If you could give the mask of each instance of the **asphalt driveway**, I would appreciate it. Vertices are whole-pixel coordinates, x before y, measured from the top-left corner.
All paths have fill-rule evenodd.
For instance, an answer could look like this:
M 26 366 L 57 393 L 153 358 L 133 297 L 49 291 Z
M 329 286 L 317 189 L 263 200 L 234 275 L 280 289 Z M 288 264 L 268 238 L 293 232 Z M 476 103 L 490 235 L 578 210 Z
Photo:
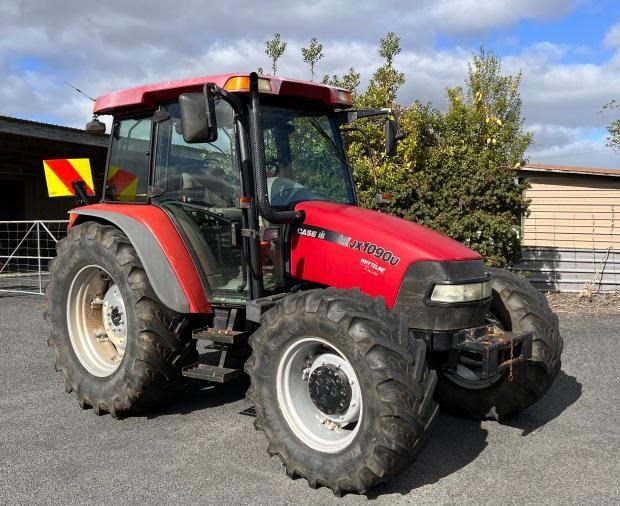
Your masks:
M 565 342 L 563 370 L 545 399 L 508 423 L 476 422 L 440 414 L 428 444 L 415 464 L 392 482 L 374 489 L 370 497 L 349 495 L 337 500 L 328 489 L 311 490 L 304 481 L 287 478 L 278 459 L 267 457 L 265 436 L 253 430 L 253 418 L 240 414 L 248 407 L 242 388 L 225 386 L 203 389 L 191 398 L 180 399 L 163 411 L 118 421 L 108 416 L 96 417 L 92 410 L 82 411 L 73 396 L 64 393 L 62 376 L 54 371 L 52 353 L 46 345 L 48 331 L 42 316 L 43 299 L 38 297 L 0 296 L 0 504 L 128 504 L 151 503 L 180 504 L 350 504 L 370 501 L 376 504 L 618 504 L 620 500 L 620 350 L 620 309 L 599 315 L 560 313 L 561 326 Z

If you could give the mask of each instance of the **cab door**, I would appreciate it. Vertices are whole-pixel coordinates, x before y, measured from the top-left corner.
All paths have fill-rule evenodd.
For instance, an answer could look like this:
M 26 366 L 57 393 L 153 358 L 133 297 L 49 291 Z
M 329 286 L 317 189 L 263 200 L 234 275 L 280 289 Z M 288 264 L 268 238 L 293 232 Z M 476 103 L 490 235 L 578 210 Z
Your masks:
M 240 168 L 237 144 L 233 124 L 233 110 L 225 101 L 219 101 L 216 108 L 218 131 L 217 140 L 211 143 L 186 143 L 182 137 L 179 107 L 176 102 L 162 107 L 168 118 L 158 123 L 157 130 L 153 185 L 154 202 L 168 212 L 187 241 L 191 253 L 202 272 L 208 287 L 210 301 L 226 303 L 243 302 L 249 297 L 246 262 L 240 242 L 242 211 L 237 205 L 241 190 Z

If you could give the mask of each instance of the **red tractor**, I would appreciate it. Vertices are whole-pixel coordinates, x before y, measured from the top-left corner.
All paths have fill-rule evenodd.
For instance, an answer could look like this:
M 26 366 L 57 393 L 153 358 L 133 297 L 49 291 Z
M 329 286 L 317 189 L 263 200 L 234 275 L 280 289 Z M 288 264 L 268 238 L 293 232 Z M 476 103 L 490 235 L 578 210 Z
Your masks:
M 478 254 L 455 241 L 409 221 L 358 207 L 340 130 L 358 118 L 385 115 L 387 152 L 393 153 L 401 132 L 391 110 L 351 109 L 351 94 L 344 89 L 254 73 L 220 75 L 132 88 L 97 98 L 94 113 L 114 116 L 102 202 L 72 209 L 68 236 L 57 244 L 57 257 L 51 262 L 47 312 L 57 369 L 64 374 L 67 392 L 76 392 L 81 407 L 118 417 L 159 405 L 185 384 L 187 376 L 223 384 L 246 373 L 252 381 L 246 396 L 256 409 L 255 425 L 268 439 L 270 455 L 279 455 L 289 475 L 304 477 L 312 487 L 327 486 L 336 493 L 363 492 L 410 466 L 421 447 L 439 406 L 475 418 L 502 418 L 520 412 L 543 396 L 559 373 L 562 344 L 557 319 L 540 293 L 510 272 L 486 267 Z M 196 340 L 207 340 L 208 352 L 198 356 Z

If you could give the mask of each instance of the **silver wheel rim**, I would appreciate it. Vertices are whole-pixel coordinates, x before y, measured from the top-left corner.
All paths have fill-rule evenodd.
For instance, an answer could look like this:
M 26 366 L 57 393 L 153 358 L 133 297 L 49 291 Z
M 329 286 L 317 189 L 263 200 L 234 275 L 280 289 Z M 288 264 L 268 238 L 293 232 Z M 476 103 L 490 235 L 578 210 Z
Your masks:
M 108 273 L 98 265 L 89 265 L 81 269 L 71 282 L 67 300 L 67 326 L 70 339 L 74 352 L 82 366 L 91 374 L 98 377 L 108 377 L 118 369 L 124 355 L 127 338 L 127 319 L 125 305 L 117 285 Z
M 342 352 L 323 339 L 315 337 L 309 337 L 297 341 L 288 346 L 278 364 L 276 381 L 278 403 L 286 421 L 293 432 L 303 443 L 317 451 L 328 453 L 336 453 L 349 446 L 359 431 L 363 412 L 363 405 L 360 384 L 353 368 Z M 326 365 L 340 369 L 349 381 L 351 396 L 348 407 L 344 413 L 328 415 L 321 411 L 315 404 L 310 396 L 308 380 L 317 368 Z

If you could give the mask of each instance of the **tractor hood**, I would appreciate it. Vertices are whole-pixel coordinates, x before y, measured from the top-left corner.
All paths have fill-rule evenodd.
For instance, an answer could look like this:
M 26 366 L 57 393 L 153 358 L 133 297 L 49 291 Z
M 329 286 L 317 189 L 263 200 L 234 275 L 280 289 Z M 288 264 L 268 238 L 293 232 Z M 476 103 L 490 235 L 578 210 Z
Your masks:
M 389 215 L 353 206 L 320 201 L 307 201 L 297 205 L 295 209 L 305 212 L 306 218 L 302 225 L 292 225 L 291 252 L 291 275 L 295 278 L 344 289 L 357 288 L 372 296 L 383 296 L 389 307 L 393 305 L 408 267 L 414 263 L 422 261 L 463 261 L 480 260 L 480 255 L 456 241 L 415 223 Z

